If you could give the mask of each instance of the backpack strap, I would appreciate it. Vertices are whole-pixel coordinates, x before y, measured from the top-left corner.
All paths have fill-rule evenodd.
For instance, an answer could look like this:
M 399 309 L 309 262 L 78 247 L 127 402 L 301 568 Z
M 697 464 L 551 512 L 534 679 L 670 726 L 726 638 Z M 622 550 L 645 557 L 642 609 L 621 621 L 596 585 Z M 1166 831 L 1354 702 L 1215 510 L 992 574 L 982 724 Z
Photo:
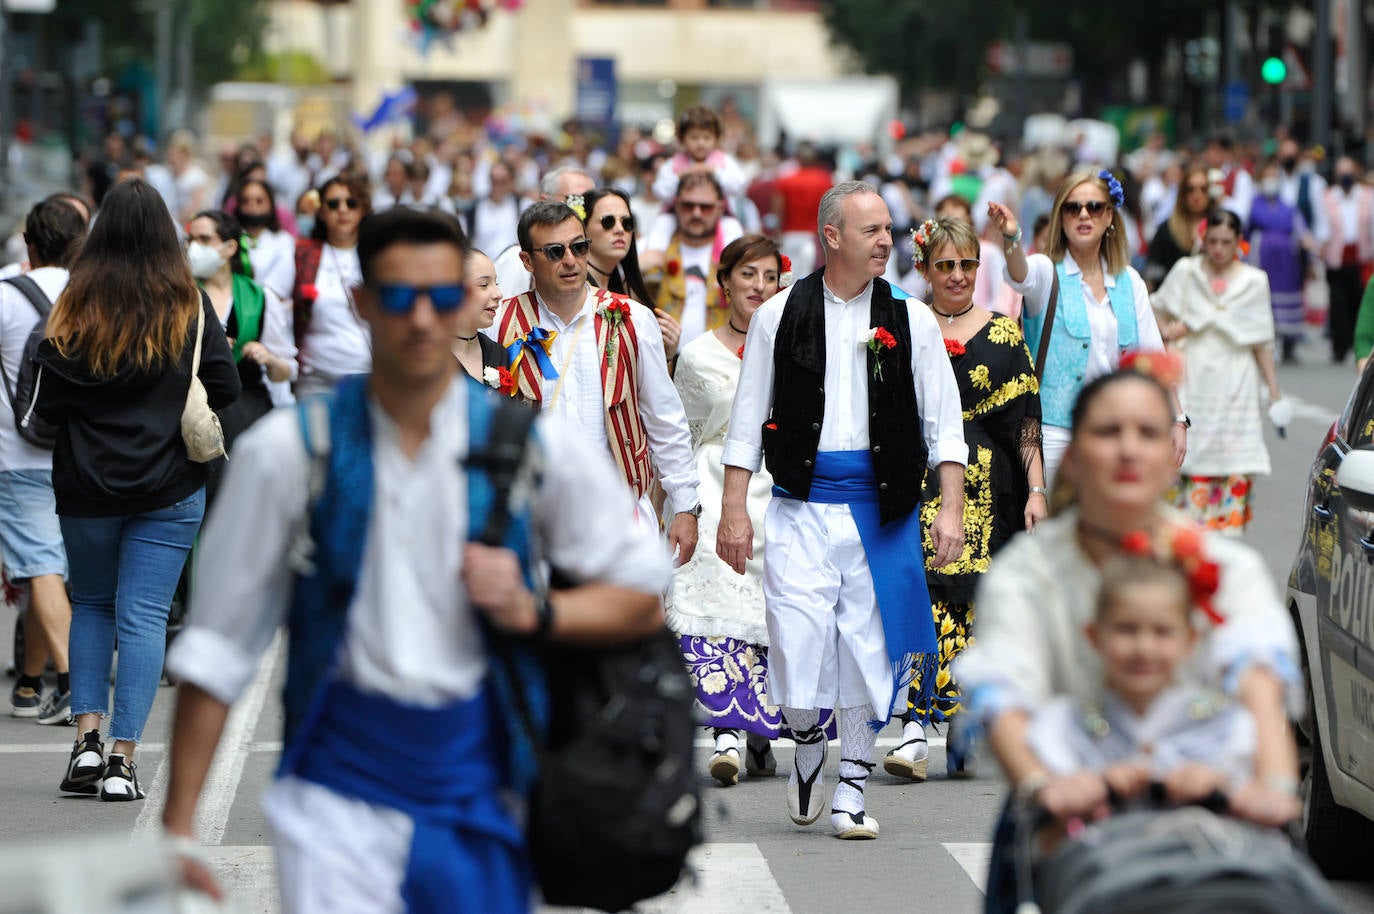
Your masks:
M 38 313 L 40 321 L 46 321 L 54 305 L 37 283 L 27 274 L 20 274 L 2 281 L 17 289 L 32 305 Z M 2 357 L 0 357 L 0 374 L 3 378 L 6 391 L 12 409 L 18 409 L 15 405 L 16 387 L 4 370 Z
M 312 525 L 314 514 L 326 484 L 331 446 L 329 412 L 333 394 L 319 394 L 297 401 L 297 413 L 303 441 L 309 462 L 306 510 L 298 521 L 288 548 L 288 564 L 298 574 L 304 577 L 312 576 L 316 569 L 314 558 L 315 544 L 312 533 Z

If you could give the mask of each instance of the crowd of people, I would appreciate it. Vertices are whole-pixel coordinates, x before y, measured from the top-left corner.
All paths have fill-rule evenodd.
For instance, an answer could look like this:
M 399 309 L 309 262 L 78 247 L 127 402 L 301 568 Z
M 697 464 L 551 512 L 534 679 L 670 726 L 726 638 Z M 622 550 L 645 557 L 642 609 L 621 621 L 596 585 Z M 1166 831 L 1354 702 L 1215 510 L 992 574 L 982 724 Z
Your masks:
M 981 732 L 1015 790 L 1067 821 L 1157 779 L 1180 801 L 1224 787 L 1237 815 L 1271 826 L 1295 817 L 1297 766 L 1286 712 L 1299 687 L 1292 629 L 1244 533 L 1255 475 L 1269 472 L 1262 422 L 1287 422 L 1276 364 L 1294 361 L 1325 283 L 1331 358 L 1369 355 L 1360 300 L 1374 264 L 1374 192 L 1343 157 L 1328 188 L 1291 137 L 1260 161 L 1219 135 L 1191 158 L 1153 141 L 1117 166 L 1043 148 L 1005 163 L 985 136 L 914 136 L 889 159 L 855 158 L 842 170 L 812 145 L 760 153 L 712 109 L 686 109 L 671 149 L 629 129 L 604 152 L 574 128 L 565 148 L 428 133 L 375 162 L 328 135 L 225 149 L 218 184 L 186 135 L 171 138 L 163 164 L 115 136 L 87 171 L 89 193 L 45 199 L 25 220 L 25 261 L 0 287 L 0 359 L 16 421 L 0 421 L 0 543 L 8 576 L 32 590 L 13 713 L 78 728 L 60 790 L 115 801 L 143 798 L 134 757 L 164 665 L 181 681 L 164 824 L 186 838 L 225 716 L 280 626 L 289 628 L 286 763 L 268 799 L 289 910 L 394 909 L 396 888 L 420 911 L 479 859 L 491 875 L 480 910 L 525 910 L 530 885 L 517 830 L 495 797 L 519 756 L 501 750 L 505 695 L 489 633 L 585 644 L 623 641 L 667 625 L 676 637 L 713 745 L 705 769 L 722 786 L 781 773 L 774 741 L 793 740 L 785 807 L 799 826 L 822 818 L 845 840 L 881 834 L 865 798 L 879 730 L 895 717 L 903 736 L 881 767 L 906 783 L 928 778 L 929 734 L 948 726 L 947 774 L 973 777 L 972 734 Z M 494 397 L 534 408 L 542 472 L 513 552 L 464 542 L 471 497 L 454 466 L 483 436 Z M 179 424 L 196 376 L 220 419 L 229 460 L 193 461 Z M 1228 736 L 1214 751 L 1197 734 L 1151 756 L 1149 742 L 1194 706 L 1202 689 Z M 167 609 L 194 548 L 190 621 L 164 658 Z M 469 862 L 416 870 L 411 845 L 438 828 L 464 835 L 441 852 Z M 461 782 L 427 805 L 426 786 L 461 755 Z M 1112 751 L 1094 745 L 1086 714 L 1111 723 Z M 834 791 L 822 784 L 830 739 L 841 753 Z M 514 684 L 538 708 L 558 682 Z M 53 429 L 47 448 L 26 433 L 30 414 Z M 217 893 L 210 873 L 192 860 L 187 878 Z M 328 423 L 312 435 L 310 405 L 323 403 Z M 106 694 L 119 637 L 113 714 Z

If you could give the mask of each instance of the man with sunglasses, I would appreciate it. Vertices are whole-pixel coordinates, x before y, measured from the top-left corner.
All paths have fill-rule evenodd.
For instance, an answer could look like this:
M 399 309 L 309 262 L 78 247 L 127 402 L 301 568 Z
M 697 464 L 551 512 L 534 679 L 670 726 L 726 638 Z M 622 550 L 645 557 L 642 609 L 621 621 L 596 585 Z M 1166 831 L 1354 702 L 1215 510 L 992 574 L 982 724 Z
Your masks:
M 837 838 L 876 839 L 879 823 L 865 811 L 864 788 L 879 730 L 894 709 L 904 711 L 912 664 L 919 655 L 933 663 L 936 644 L 926 580 L 919 503 L 925 467 L 935 466 L 942 498 L 929 532 L 937 568 L 957 559 L 963 551 L 963 480 L 967 456 L 959 392 L 938 325 L 928 310 L 882 279 L 892 248 L 892 222 L 887 206 L 872 186 L 846 181 L 823 195 L 817 222 L 827 263 L 760 306 L 751 322 L 724 452 L 725 480 L 716 551 L 739 574 L 752 554 L 753 531 L 746 504 L 750 476 L 765 462 L 776 486 L 765 517 L 764 593 L 769 636 L 768 703 L 780 706 L 798 745 L 786 797 L 791 820 L 806 826 L 820 818 L 826 807 L 821 781 L 827 746 L 818 709 L 839 710 L 842 757 L 829 820 Z
M 649 494 L 656 476 L 667 496 L 664 513 L 671 518 L 667 537 L 680 562 L 686 562 L 695 550 L 699 514 L 698 481 L 683 404 L 668 374 L 660 328 L 651 309 L 626 297 L 587 285 L 589 242 L 580 218 L 565 204 L 546 202 L 528 208 L 519 223 L 521 258 L 532 278 L 532 291 L 505 300 L 494 325 L 497 341 L 508 350 L 519 393 L 547 410 L 559 413 L 608 450 L 639 503 L 639 526 L 656 530 L 659 522 Z
M 452 216 L 401 207 L 376 216 L 361 231 L 358 309 L 372 330 L 373 372 L 342 382 L 318 416 L 321 401 L 268 415 L 240 439 L 206 532 L 191 620 L 166 661 L 182 680 L 175 717 L 165 827 L 181 850 L 186 882 L 219 897 L 214 877 L 197 858 L 193 830 L 197 797 L 214 757 L 230 704 L 245 690 L 279 626 L 288 625 L 285 759 L 264 803 L 277 848 L 283 910 L 289 914 L 343 914 L 388 911 L 525 914 L 532 892 L 523 838 L 501 795 L 503 785 L 529 779 L 531 759 L 504 730 L 518 712 L 495 698 L 519 690 L 530 707 L 546 707 L 539 675 L 515 680 L 492 656 L 490 630 L 528 638 L 601 645 L 640 637 L 663 626 L 659 597 L 670 572 L 666 554 L 653 532 L 624 522 L 632 504 L 604 454 L 556 417 L 539 417 L 532 433 L 541 472 L 520 506 L 511 502 L 514 551 L 471 543 L 469 507 L 490 496 L 490 479 L 463 464 L 483 443 L 497 405 L 490 390 L 466 379 L 450 351 L 464 303 L 464 237 Z M 535 553 L 583 584 L 543 595 L 526 588 Z
M 596 180 L 584 170 L 575 166 L 562 166 L 549 170 L 540 181 L 538 202 L 581 203 L 582 198 L 597 186 Z M 523 264 L 518 238 L 515 243 L 509 243 L 492 251 L 477 247 L 492 257 L 496 268 L 498 286 L 507 296 L 515 296 L 529 291 L 531 287 L 531 276 Z
M 721 252 L 729 243 L 742 236 L 744 230 L 738 220 L 725 214 L 725 196 L 716 177 L 711 172 L 693 171 L 681 175 L 673 208 L 673 219 L 657 219 L 647 241 L 648 248 L 656 255 L 650 261 L 661 264 L 654 301 L 669 358 L 698 336 L 725 324 L 730 310 L 714 280 Z M 664 225 L 672 228 L 671 234 L 665 233 Z

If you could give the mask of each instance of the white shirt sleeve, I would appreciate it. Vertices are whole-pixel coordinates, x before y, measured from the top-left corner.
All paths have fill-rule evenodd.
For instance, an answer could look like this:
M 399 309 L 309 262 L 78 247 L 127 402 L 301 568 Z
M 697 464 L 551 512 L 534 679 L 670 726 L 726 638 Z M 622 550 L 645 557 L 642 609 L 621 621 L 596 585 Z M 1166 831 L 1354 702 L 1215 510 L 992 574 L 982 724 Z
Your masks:
M 532 512 L 543 558 L 576 581 L 606 583 L 655 594 L 664 592 L 672 575 L 671 561 L 656 530 L 623 520 L 635 514 L 634 499 L 604 448 L 596 447 L 575 428 L 556 415 L 542 414 L 535 424 L 543 452 L 543 482 Z
M 1008 270 L 1004 268 L 1004 276 L 1008 284 L 1017 292 L 1023 296 L 1023 314 L 1033 317 L 1041 313 L 1047 305 L 1054 278 L 1055 267 L 1046 254 L 1032 254 L 1027 258 L 1028 270 L 1026 278 L 1019 283 L 1012 279 Z
M 1143 279 L 1135 269 L 1128 267 L 1127 271 L 1132 287 L 1133 299 L 1137 322 L 1137 347 L 1144 351 L 1164 351 L 1164 346 L 1152 305 L 1148 289 Z
M 762 427 L 769 414 L 773 400 L 774 384 L 774 343 L 790 287 L 776 295 L 757 310 L 750 323 L 739 379 L 734 397 L 727 436 L 721 459 L 723 466 L 735 466 L 757 473 L 762 465 Z
M 912 343 L 912 368 L 921 420 L 922 433 L 928 450 L 930 467 L 947 461 L 966 466 L 969 452 L 963 434 L 962 403 L 958 387 L 938 324 L 923 304 L 909 300 L 908 314 Z
M 259 659 L 287 615 L 293 575 L 287 560 L 293 534 L 306 510 L 309 464 L 294 408 L 268 414 L 236 440 L 234 458 L 227 464 L 220 491 L 203 529 L 195 570 L 196 582 L 187 627 L 174 642 L 167 657 L 167 668 L 177 677 L 198 686 L 225 704 L 232 704 L 252 679 Z
M 647 307 L 637 307 L 632 311 L 639 352 L 638 390 L 641 414 L 647 434 L 651 454 L 672 511 L 676 513 L 690 510 L 699 503 L 698 480 L 685 413 L 678 393 L 668 372 L 662 334 L 655 317 Z
M 298 376 L 298 350 L 294 342 L 294 334 L 291 326 L 290 307 L 270 288 L 264 288 L 264 313 L 260 341 L 272 354 L 287 361 L 289 365 L 289 381 L 295 381 Z

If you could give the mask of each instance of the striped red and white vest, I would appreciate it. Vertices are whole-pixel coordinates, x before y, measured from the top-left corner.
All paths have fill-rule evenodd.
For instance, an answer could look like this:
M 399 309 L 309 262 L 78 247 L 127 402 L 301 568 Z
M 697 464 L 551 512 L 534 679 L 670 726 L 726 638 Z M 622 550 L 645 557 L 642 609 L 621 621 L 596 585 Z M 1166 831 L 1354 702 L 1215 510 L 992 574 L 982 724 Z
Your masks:
M 591 290 L 595 307 L 593 324 L 600 361 L 606 434 L 614 461 L 637 498 L 643 496 L 651 487 L 654 478 L 647 432 L 640 409 L 638 386 L 640 356 L 632 312 L 645 306 L 623 295 L 597 288 Z M 498 321 L 498 341 L 506 349 L 539 326 L 538 305 L 534 290 L 504 301 Z M 552 396 L 556 381 L 548 389 L 534 358 L 524 357 L 517 368 L 517 386 L 521 394 L 543 407 L 545 395 Z

